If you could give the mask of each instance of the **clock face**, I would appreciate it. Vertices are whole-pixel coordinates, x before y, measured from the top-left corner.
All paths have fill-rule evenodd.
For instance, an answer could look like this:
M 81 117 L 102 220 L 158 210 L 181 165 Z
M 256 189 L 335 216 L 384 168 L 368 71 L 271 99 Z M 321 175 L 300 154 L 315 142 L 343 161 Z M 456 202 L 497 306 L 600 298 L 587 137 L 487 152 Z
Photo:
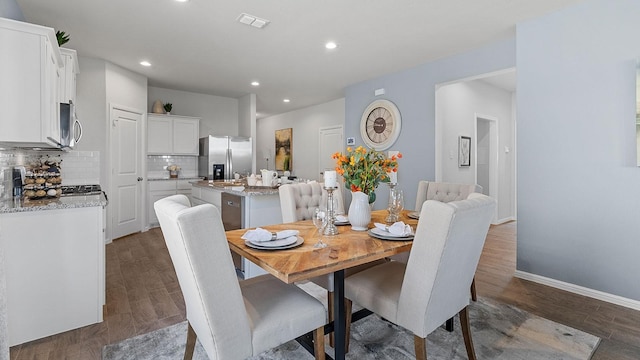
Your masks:
M 396 106 L 391 102 L 387 100 L 376 100 L 370 104 L 364 112 L 361 121 L 361 134 L 364 142 L 370 147 L 378 151 L 387 149 L 393 144 L 399 135 L 401 124 L 400 114 Z

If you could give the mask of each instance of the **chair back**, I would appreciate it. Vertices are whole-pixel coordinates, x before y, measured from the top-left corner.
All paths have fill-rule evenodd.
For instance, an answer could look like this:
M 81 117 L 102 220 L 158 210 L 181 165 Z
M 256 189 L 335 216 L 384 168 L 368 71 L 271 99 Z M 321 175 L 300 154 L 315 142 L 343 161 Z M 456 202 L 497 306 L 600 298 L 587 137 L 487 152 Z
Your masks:
M 446 203 L 428 200 L 423 204 L 418 225 L 406 269 L 398 305 L 398 324 L 410 330 L 419 336 L 424 337 L 469 304 L 469 291 L 483 247 L 496 204 L 495 200 L 485 195 L 473 193 L 465 200 Z
M 310 183 L 305 183 L 285 184 L 279 187 L 279 191 L 281 210 L 283 223 L 312 219 L 316 208 L 320 207 L 323 208 L 326 206 L 328 195 L 322 183 L 314 182 Z M 344 213 L 344 207 L 341 189 L 337 188 L 333 193 L 335 208 L 336 213 Z
M 220 213 L 214 205 L 207 204 L 191 207 L 188 198 L 184 195 L 174 195 L 154 202 L 154 206 L 169 253 L 172 260 L 185 301 L 187 318 L 210 359 L 226 359 L 245 358 L 252 355 L 252 339 L 250 325 L 221 219 Z
M 453 201 L 465 200 L 472 193 L 482 193 L 482 186 L 475 184 L 462 184 L 442 182 L 432 182 L 421 180 L 423 181 L 419 181 L 417 194 L 415 211 L 421 211 L 422 205 L 426 200 L 435 200 L 446 203 Z

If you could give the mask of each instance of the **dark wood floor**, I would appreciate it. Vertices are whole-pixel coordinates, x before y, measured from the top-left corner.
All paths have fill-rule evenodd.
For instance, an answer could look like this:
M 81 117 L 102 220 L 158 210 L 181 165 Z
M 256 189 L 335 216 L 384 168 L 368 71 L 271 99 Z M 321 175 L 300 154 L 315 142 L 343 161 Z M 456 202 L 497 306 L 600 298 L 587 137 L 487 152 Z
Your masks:
M 156 228 L 146 233 L 135 234 L 117 240 L 107 246 L 107 303 L 104 322 L 20 345 L 11 348 L 11 359 L 80 359 L 84 360 L 101 359 L 101 350 L 104 345 L 171 325 L 183 321 L 185 317 L 184 304 L 177 280 L 160 231 Z M 599 336 L 602 340 L 593 360 L 614 359 L 619 360 L 640 359 L 640 312 L 512 277 L 515 268 L 516 222 L 491 227 L 476 276 L 478 294 L 512 304 L 538 315 Z

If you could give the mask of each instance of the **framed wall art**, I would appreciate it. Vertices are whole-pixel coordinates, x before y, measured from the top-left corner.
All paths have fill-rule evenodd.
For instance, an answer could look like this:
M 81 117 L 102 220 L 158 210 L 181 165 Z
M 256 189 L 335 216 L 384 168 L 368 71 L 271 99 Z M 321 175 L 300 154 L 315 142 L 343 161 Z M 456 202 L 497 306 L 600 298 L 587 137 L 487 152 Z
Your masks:
M 466 136 L 459 136 L 458 163 L 458 167 L 470 167 L 471 151 L 471 138 Z
M 275 170 L 280 171 L 292 171 L 292 148 L 292 128 L 288 128 L 286 129 L 275 130 Z

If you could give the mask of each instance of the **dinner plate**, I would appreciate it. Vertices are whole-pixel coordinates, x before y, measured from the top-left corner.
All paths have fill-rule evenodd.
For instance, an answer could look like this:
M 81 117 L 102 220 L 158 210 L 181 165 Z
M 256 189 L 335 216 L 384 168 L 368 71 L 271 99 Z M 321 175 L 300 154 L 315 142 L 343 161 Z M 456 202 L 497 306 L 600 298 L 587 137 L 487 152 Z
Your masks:
M 406 215 L 410 218 L 415 219 L 419 219 L 420 215 L 420 212 L 414 211 L 412 212 L 410 212 Z
M 387 240 L 391 240 L 406 241 L 413 240 L 414 236 L 415 235 L 401 236 L 395 235 L 383 230 L 377 228 L 373 228 L 369 230 L 368 229 L 368 234 L 373 237 L 380 239 Z
M 269 241 L 263 241 L 261 242 L 248 240 L 251 244 L 262 247 L 271 248 L 276 247 L 280 247 L 290 245 L 296 242 L 297 240 L 297 236 L 289 236 L 289 237 L 281 239 Z
M 339 226 L 349 225 L 350 224 L 348 220 L 344 221 L 337 221 L 337 219 L 334 223 L 334 225 Z
M 294 242 L 287 245 L 283 245 L 278 247 L 268 246 L 263 246 L 261 245 L 265 243 L 264 242 L 259 245 L 251 242 L 247 240 L 245 240 L 245 245 L 251 248 L 262 250 L 280 250 L 293 248 L 303 244 L 304 240 L 303 238 L 299 236 L 295 236 L 295 238 L 296 238 Z M 272 242 L 274 241 L 269 241 Z

